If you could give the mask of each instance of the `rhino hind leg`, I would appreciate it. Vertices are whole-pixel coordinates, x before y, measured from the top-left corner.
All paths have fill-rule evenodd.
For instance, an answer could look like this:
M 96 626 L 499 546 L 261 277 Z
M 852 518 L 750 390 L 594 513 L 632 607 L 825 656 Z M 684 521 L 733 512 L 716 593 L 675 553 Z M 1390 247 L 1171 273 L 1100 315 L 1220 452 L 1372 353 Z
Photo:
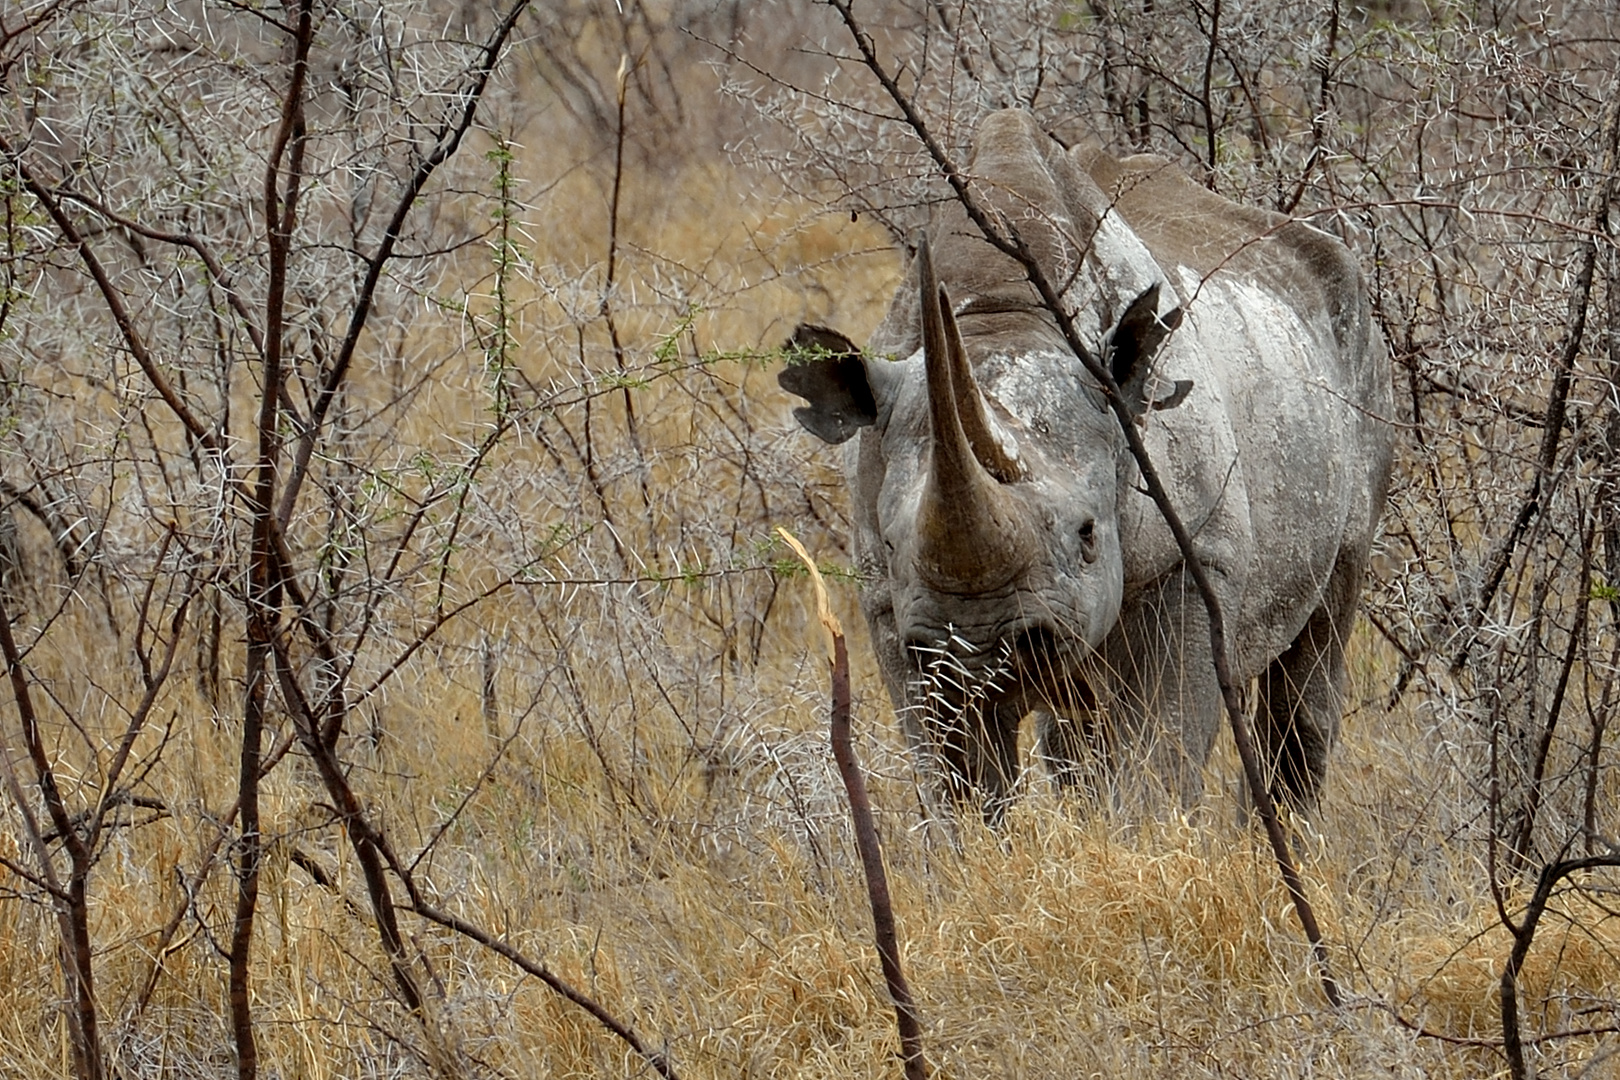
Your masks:
M 1331 749 L 1336 740 L 1341 719 L 1346 678 L 1345 643 L 1353 625 L 1362 573 L 1360 558 L 1342 558 L 1333 573 L 1327 595 L 1290 647 L 1261 673 L 1257 686 L 1256 735 L 1273 799 L 1299 812 L 1311 812 L 1318 803 Z

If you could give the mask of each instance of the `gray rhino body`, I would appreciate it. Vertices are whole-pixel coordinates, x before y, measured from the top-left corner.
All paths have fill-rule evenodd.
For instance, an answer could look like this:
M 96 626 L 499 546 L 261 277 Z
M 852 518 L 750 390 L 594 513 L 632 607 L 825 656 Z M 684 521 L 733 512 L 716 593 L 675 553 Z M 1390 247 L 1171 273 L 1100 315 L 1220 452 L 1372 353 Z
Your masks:
M 953 202 L 938 212 L 906 282 L 864 354 L 830 331 L 803 327 L 795 338 L 818 358 L 783 369 L 781 383 L 810 402 L 795 413 L 809 431 L 846 447 L 864 611 L 886 684 L 912 744 L 958 797 L 978 797 L 995 820 L 1014 778 L 1019 721 L 1037 715 L 1040 753 L 1059 780 L 1119 801 L 1167 787 L 1184 805 L 1195 801 L 1222 715 L 1203 606 L 1171 533 L 1145 492 L 1117 421 L 1015 261 L 994 250 Z M 1007 110 L 981 123 L 969 172 L 977 194 L 1023 237 L 1132 402 L 1149 451 L 1221 600 L 1235 678 L 1259 681 L 1256 729 L 1275 795 L 1301 807 L 1315 803 L 1341 717 L 1347 640 L 1386 489 L 1392 446 L 1389 363 L 1354 259 L 1336 239 L 1281 216 L 1236 205 L 1192 183 L 1159 158 L 1072 154 L 1044 135 L 1027 114 Z

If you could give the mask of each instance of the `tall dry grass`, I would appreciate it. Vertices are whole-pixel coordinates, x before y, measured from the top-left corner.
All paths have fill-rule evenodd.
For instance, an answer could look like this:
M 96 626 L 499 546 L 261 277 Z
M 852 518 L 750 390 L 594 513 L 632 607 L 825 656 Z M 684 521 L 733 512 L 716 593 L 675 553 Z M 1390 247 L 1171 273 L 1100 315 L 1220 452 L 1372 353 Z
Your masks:
M 907 963 L 921 1002 L 930 1052 L 953 1075 L 1492 1075 L 1495 1054 L 1417 1036 L 1390 1014 L 1457 1038 L 1494 1038 L 1496 980 L 1506 948 L 1472 853 L 1440 836 L 1430 807 L 1400 802 L 1422 772 L 1389 748 L 1423 738 L 1408 716 L 1348 727 L 1322 829 L 1305 864 L 1353 1005 L 1339 1014 L 1325 1008 L 1276 874 L 1257 838 L 1231 821 L 1233 802 L 1214 796 L 1207 821 L 1119 825 L 1065 808 L 1036 781 L 1001 833 L 971 832 L 960 851 L 930 849 L 916 829 L 915 796 L 883 709 L 869 690 L 861 707 L 863 753 L 874 771 Z M 389 737 L 375 753 L 354 753 L 356 781 L 385 824 L 412 847 L 445 826 L 424 867 L 448 907 L 505 935 L 666 1045 L 684 1076 L 847 1076 L 891 1069 L 895 1045 L 851 841 L 823 745 L 820 659 L 788 615 L 770 635 L 765 660 L 776 676 L 738 696 L 720 768 L 694 760 L 689 734 L 666 717 L 642 718 L 630 748 L 623 730 L 591 736 L 559 709 L 501 718 L 504 753 L 479 719 L 482 702 L 449 665 L 426 671 L 386 711 Z M 272 844 L 256 973 L 262 1043 L 277 1076 L 346 1077 L 420 1071 L 427 1039 L 394 1004 L 359 882 L 312 779 L 295 762 L 267 785 L 265 822 Z M 117 1020 L 117 1062 L 126 1075 L 222 1075 L 232 1069 L 223 1022 L 223 964 L 207 936 L 232 898 L 226 874 L 204 889 L 145 1015 L 128 1014 L 151 960 L 143 946 L 176 901 L 175 871 L 192 863 L 208 829 L 179 815 L 123 831 L 98 870 L 94 915 L 103 1003 Z M 468 1072 L 508 1075 L 637 1075 L 637 1066 L 580 1012 L 488 954 L 419 925 L 411 935 L 435 972 L 440 1036 Z M 52 925 L 36 905 L 4 903 L 5 1059 L 14 1076 L 60 1075 L 66 1060 Z M 1584 1010 L 1611 999 L 1619 934 L 1607 913 L 1587 907 L 1546 932 L 1524 982 L 1548 1031 L 1581 1027 Z M 172 806 L 221 802 L 231 758 L 230 742 L 203 723 L 182 733 L 151 784 Z M 619 716 L 629 687 L 606 679 L 584 690 L 582 707 L 599 717 Z M 1548 1062 L 1585 1057 L 1597 1039 L 1562 1040 Z M 515 699 L 528 674 L 518 663 L 505 667 L 500 688 Z M 207 715 L 202 701 L 181 692 L 175 710 Z M 318 885 L 296 859 L 324 867 L 331 884 Z

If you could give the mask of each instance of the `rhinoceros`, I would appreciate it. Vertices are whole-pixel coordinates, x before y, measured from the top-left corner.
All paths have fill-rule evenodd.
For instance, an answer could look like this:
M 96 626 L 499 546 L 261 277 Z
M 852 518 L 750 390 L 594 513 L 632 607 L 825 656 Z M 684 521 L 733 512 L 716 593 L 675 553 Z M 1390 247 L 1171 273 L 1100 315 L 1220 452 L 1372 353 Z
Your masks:
M 978 799 L 988 820 L 999 821 L 1014 783 L 1020 721 L 1035 714 L 1038 753 L 1060 784 L 1118 802 L 1131 795 L 1196 804 L 1222 712 L 1203 603 L 1169 527 L 1144 491 L 1121 427 L 1017 261 L 994 249 L 954 200 L 937 211 L 887 316 L 865 350 L 825 327 L 800 326 L 778 382 L 808 403 L 794 412 L 805 430 L 845 449 L 863 610 L 882 675 L 913 750 L 955 801 Z M 968 175 L 976 198 L 1005 231 L 1020 237 L 1121 389 L 1222 606 L 1233 676 L 1254 694 L 1256 735 L 1272 795 L 1303 810 L 1315 806 L 1342 715 L 1346 651 L 1393 456 L 1388 359 L 1356 261 L 1341 242 L 1299 221 L 1233 203 L 1190 181 L 1164 158 L 1067 151 L 1020 110 L 990 114 L 976 129 Z

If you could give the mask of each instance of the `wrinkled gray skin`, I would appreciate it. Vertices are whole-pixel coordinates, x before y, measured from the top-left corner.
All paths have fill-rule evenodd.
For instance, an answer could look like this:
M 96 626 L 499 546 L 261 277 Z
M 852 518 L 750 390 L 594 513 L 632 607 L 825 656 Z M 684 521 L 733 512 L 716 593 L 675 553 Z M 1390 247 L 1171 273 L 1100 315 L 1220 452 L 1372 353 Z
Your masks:
M 783 369 L 781 383 L 810 403 L 795 413 L 808 431 L 846 448 L 864 610 L 888 690 L 921 762 L 957 800 L 979 799 L 988 819 L 998 821 L 1015 774 L 1018 722 L 1035 713 L 1041 755 L 1060 782 L 1116 803 L 1170 796 L 1192 805 L 1222 716 L 1203 606 L 1168 527 L 1144 491 L 1118 423 L 1015 262 L 993 250 L 954 202 L 939 212 L 887 317 L 863 354 L 834 331 L 802 326 L 794 340 L 816 358 Z M 1278 215 L 1235 205 L 1193 184 L 1160 158 L 1070 154 L 1020 112 L 1004 111 L 981 123 L 969 172 L 978 196 L 1005 214 L 1076 312 L 1076 324 L 1127 393 L 1148 447 L 1219 597 L 1231 642 L 1233 676 L 1258 682 L 1257 732 L 1274 795 L 1302 809 L 1315 804 L 1340 720 L 1348 636 L 1390 472 L 1389 366 L 1355 261 L 1336 239 Z

